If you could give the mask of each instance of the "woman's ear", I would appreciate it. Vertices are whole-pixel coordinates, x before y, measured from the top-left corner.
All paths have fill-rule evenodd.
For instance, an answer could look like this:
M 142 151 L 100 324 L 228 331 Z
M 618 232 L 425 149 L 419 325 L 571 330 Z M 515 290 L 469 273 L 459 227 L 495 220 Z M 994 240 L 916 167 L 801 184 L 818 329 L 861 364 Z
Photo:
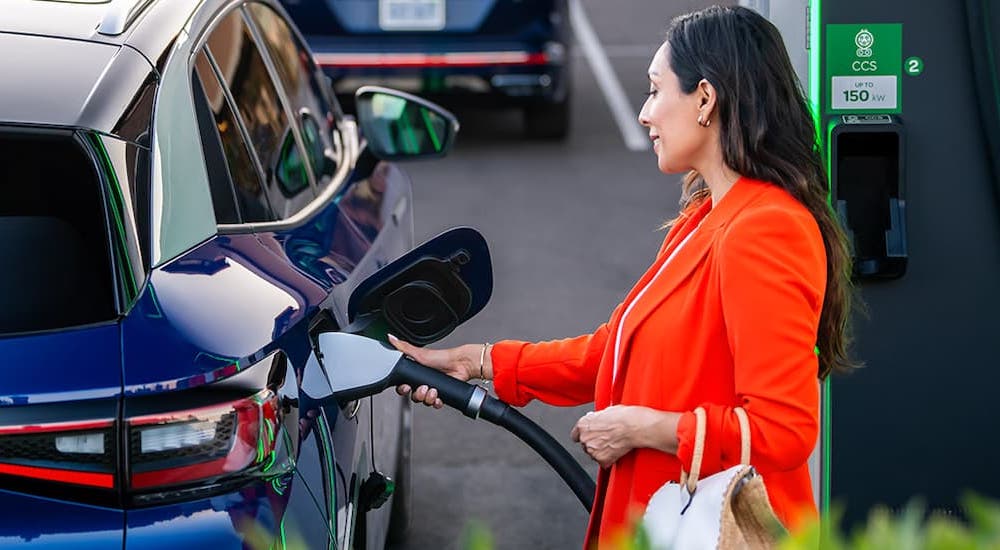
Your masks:
M 711 121 L 717 102 L 717 92 L 714 86 L 706 79 L 701 79 L 698 84 L 695 93 L 697 97 L 699 113 L 705 121 Z

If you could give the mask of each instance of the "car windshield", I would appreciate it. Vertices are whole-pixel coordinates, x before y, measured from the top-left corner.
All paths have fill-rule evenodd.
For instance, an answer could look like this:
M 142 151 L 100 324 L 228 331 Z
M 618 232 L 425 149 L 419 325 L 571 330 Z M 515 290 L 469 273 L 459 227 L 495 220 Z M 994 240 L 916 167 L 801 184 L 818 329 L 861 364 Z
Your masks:
M 115 317 L 114 289 L 107 244 L 108 240 L 100 182 L 95 167 L 78 143 L 67 134 L 58 135 L 18 132 L 0 132 L 0 234 L 0 255 L 4 262 L 4 269 L 0 270 L 0 333 L 7 334 L 60 328 L 109 320 Z

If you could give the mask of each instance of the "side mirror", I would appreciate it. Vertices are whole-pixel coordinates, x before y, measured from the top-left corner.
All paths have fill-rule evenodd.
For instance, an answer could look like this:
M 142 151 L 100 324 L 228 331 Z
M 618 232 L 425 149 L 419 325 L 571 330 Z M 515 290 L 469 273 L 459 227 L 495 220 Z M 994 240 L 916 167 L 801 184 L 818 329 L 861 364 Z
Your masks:
M 383 160 L 404 160 L 442 157 L 450 150 L 459 129 L 458 121 L 450 112 L 431 102 L 410 94 L 377 86 L 362 86 L 355 94 L 357 114 L 361 129 L 368 143 L 368 147 L 375 156 Z
M 466 227 L 451 229 L 433 238 L 382 268 L 363 281 L 353 290 L 348 305 L 348 318 L 353 323 L 358 317 L 376 315 L 383 319 L 389 331 L 403 339 L 420 346 L 437 341 L 451 333 L 456 327 L 476 314 L 488 303 L 493 288 L 491 259 L 486 241 L 477 230 Z

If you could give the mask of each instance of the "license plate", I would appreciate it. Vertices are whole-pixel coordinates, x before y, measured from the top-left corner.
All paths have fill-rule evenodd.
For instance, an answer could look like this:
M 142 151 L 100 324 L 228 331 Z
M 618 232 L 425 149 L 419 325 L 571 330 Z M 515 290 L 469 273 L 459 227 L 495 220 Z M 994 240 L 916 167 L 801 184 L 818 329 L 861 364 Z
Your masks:
M 381 29 L 392 31 L 408 31 L 439 30 L 445 28 L 445 0 L 379 0 L 379 24 Z

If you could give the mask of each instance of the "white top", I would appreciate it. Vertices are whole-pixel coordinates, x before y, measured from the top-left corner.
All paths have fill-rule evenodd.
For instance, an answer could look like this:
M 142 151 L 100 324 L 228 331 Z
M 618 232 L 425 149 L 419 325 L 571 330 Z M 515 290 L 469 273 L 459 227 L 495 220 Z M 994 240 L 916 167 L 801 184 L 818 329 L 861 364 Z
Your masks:
M 617 332 L 614 351 L 613 374 L 613 383 L 615 380 L 619 369 L 620 347 L 622 334 L 626 319 L 636 303 L 640 301 L 645 293 L 655 282 L 660 275 L 697 230 L 700 225 L 700 222 L 677 246 L 663 263 L 654 276 L 641 290 L 627 307 L 621 317 Z

